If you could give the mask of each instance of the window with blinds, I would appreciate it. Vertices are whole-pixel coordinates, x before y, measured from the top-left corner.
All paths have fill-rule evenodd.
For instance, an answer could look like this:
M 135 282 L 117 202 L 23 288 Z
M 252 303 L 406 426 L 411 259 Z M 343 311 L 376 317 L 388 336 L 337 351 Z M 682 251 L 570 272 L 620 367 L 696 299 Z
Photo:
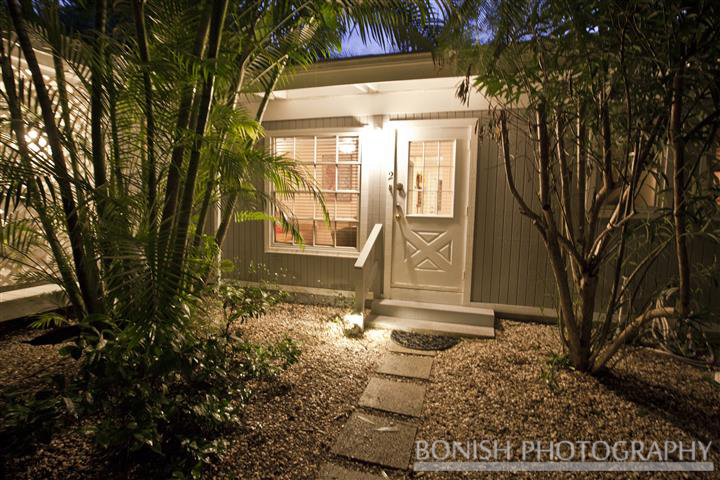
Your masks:
M 272 192 L 296 221 L 306 247 L 316 247 L 357 248 L 358 240 L 360 200 L 360 144 L 358 136 L 348 135 L 331 135 L 327 136 L 308 136 L 274 137 L 272 141 L 273 153 L 294 159 L 300 169 L 308 179 L 313 181 L 322 192 L 330 222 L 325 220 L 320 202 L 308 191 L 299 191 L 292 194 L 285 194 L 281 192 Z M 294 245 L 292 235 L 277 224 L 273 229 L 273 245 Z

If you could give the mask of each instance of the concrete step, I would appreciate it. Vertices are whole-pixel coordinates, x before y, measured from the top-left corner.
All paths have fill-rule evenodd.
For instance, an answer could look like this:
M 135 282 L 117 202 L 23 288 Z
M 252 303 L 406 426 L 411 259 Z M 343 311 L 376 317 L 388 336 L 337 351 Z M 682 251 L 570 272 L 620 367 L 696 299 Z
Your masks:
M 0 322 L 10 320 L 54 310 L 68 305 L 68 300 L 60 286 L 48 284 L 3 292 L 0 292 Z
M 487 326 L 471 325 L 459 323 L 441 322 L 413 319 L 371 314 L 368 318 L 368 326 L 372 328 L 378 328 L 398 330 L 419 333 L 454 336 L 467 337 L 495 338 L 494 326 Z
M 383 316 L 442 323 L 458 324 L 494 328 L 495 314 L 493 310 L 454 305 L 448 305 L 389 299 L 380 299 L 372 302 L 371 312 L 379 316 Z

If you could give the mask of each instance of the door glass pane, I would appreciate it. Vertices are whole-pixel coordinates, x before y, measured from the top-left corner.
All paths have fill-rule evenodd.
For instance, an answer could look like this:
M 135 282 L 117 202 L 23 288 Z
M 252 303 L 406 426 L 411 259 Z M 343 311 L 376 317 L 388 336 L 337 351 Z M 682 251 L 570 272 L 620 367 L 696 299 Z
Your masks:
M 453 212 L 455 173 L 455 140 L 437 140 L 435 141 L 411 141 L 409 145 L 408 172 L 407 182 L 408 186 L 406 211 L 408 215 L 439 216 L 452 216 Z

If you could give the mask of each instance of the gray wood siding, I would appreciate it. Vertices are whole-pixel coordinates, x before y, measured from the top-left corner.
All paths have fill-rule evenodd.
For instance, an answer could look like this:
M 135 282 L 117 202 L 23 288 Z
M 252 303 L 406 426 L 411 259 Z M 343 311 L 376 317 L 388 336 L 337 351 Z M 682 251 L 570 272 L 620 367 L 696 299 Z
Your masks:
M 407 120 L 458 118 L 477 118 L 478 152 L 475 216 L 475 227 L 473 249 L 471 301 L 486 303 L 542 307 L 554 307 L 554 282 L 541 237 L 528 219 L 520 214 L 517 206 L 507 186 L 503 164 L 497 146 L 488 129 L 489 112 L 485 111 L 469 111 L 406 115 L 393 115 L 390 119 Z M 518 129 L 511 131 L 511 152 L 522 163 L 522 159 L 532 154 L 529 144 Z M 526 169 L 518 169 L 515 174 L 519 190 L 527 198 L 534 198 L 530 172 Z
M 475 223 L 471 300 L 477 302 L 529 306 L 553 307 L 553 283 L 541 239 L 528 220 L 521 216 L 508 189 L 495 142 L 481 127 L 479 131 Z M 241 280 L 258 281 L 259 275 L 251 271 L 254 264 L 262 264 L 271 272 L 280 276 L 279 282 L 289 285 L 346 290 L 353 290 L 352 275 L 354 259 L 294 254 L 265 253 L 263 243 L 263 227 L 261 223 L 251 222 L 243 224 L 233 224 L 223 247 L 223 257 L 234 261 L 236 269 L 232 276 Z M 369 117 L 335 117 L 324 118 L 265 122 L 267 131 L 312 128 L 337 128 L 362 126 L 372 122 Z M 385 178 L 388 168 L 373 168 L 363 193 L 369 194 L 367 234 L 375 223 L 384 223 L 385 209 Z M 480 128 L 487 120 L 487 112 L 479 111 L 399 114 L 389 116 L 390 120 L 426 120 L 456 118 L 478 118 Z M 527 197 L 532 197 L 532 186 L 527 171 L 517 171 L 518 183 Z M 518 132 L 513 131 L 515 154 L 528 155 L 526 142 L 522 142 Z
M 504 169 L 497 145 L 488 127 L 489 113 L 482 111 L 446 112 L 428 114 L 390 115 L 389 120 L 407 120 L 459 118 L 478 118 L 478 141 L 475 227 L 472 257 L 472 281 L 471 298 L 472 302 L 551 308 L 555 306 L 555 284 L 541 237 L 528 219 L 520 214 L 516 203 L 508 189 Z M 298 254 L 264 253 L 263 226 L 259 221 L 232 225 L 223 248 L 223 257 L 234 261 L 237 270 L 231 275 L 242 280 L 257 281 L 260 275 L 252 272 L 252 265 L 261 264 L 272 273 L 279 275 L 278 282 L 289 285 L 353 291 L 353 259 Z M 366 236 L 375 223 L 385 223 L 386 173 L 392 166 L 392 159 L 382 158 L 388 168 L 370 168 L 361 188 L 368 197 Z M 536 196 L 533 189 L 531 145 L 518 128 L 510 131 L 511 152 L 516 160 L 515 176 L 518 189 L 537 208 Z M 265 122 L 267 131 L 298 129 L 358 127 L 373 123 L 371 117 L 336 117 L 326 118 Z M 645 293 L 663 284 L 676 271 L 670 250 L 647 275 L 651 279 Z M 719 252 L 705 241 L 693 244 L 692 260 L 700 259 L 707 266 L 714 263 Z M 602 310 L 605 296 L 609 294 L 611 282 L 606 269 L 601 279 L 597 309 Z M 712 299 L 711 304 L 717 305 L 720 297 L 716 292 L 704 292 Z M 368 162 L 381 161 L 363 156 L 364 169 Z M 366 241 L 361 237 L 360 246 Z
M 521 215 L 516 202 L 508 188 L 503 164 L 497 143 L 491 134 L 487 116 L 481 116 L 478 131 L 478 152 L 473 273 L 471 299 L 477 302 L 540 307 L 554 307 L 553 279 L 542 238 L 527 217 Z M 532 173 L 526 166 L 532 164 L 526 160 L 533 154 L 529 142 L 518 129 L 511 129 L 510 134 L 510 150 L 515 162 L 514 175 L 518 190 L 528 200 L 536 198 L 533 190 Z

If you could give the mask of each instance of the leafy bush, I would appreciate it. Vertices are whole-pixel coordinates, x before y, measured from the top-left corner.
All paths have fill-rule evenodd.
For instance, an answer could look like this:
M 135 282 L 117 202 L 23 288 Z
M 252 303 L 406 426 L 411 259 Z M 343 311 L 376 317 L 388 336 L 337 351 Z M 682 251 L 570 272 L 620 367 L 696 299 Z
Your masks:
M 4 394 L 0 404 L 2 411 L 0 426 L 0 455 L 5 456 L 14 453 L 26 453 L 32 451 L 35 445 L 48 442 L 55 431 L 62 409 L 63 398 L 51 385 L 36 392 L 19 391 Z
M 232 282 L 221 284 L 219 293 L 223 303 L 223 310 L 225 323 L 227 332 L 232 324 L 238 320 L 242 323 L 251 318 L 257 318 L 265 313 L 269 307 L 278 303 L 286 299 L 288 294 L 285 291 L 271 287 L 270 288 L 250 286 L 240 286 Z
M 86 317 L 79 326 L 82 333 L 74 342 L 63 347 L 60 354 L 82 361 L 80 372 L 60 394 L 57 387 L 64 386 L 61 379 L 52 391 L 44 390 L 40 394 L 11 398 L 3 417 L 2 438 L 14 438 L 12 450 L 25 449 L 36 443 L 48 441 L 63 414 L 70 414 L 89 421 L 83 429 L 101 446 L 124 455 L 133 455 L 137 461 L 163 458 L 163 462 L 147 462 L 156 465 L 164 464 L 162 475 L 199 476 L 203 466 L 211 461 L 227 446 L 223 434 L 239 424 L 243 406 L 252 393 L 248 382 L 255 380 L 271 380 L 298 360 L 300 351 L 290 338 L 269 346 L 256 345 L 228 331 L 231 320 L 225 330 L 201 336 L 192 334 L 190 315 L 186 313 L 182 320 L 163 323 L 121 322 L 97 315 Z M 269 293 L 260 288 L 244 288 L 224 286 L 225 302 L 231 312 L 225 319 L 257 317 L 266 311 L 267 307 L 282 297 L 282 293 Z
M 195 338 L 186 331 L 172 326 L 165 328 L 152 325 L 153 333 L 134 326 L 119 332 L 99 332 L 95 335 L 84 335 L 74 348 L 82 348 L 82 353 L 87 360 L 82 371 L 83 378 L 76 393 L 76 402 L 85 414 L 96 415 L 103 420 L 90 430 L 101 446 L 153 453 L 164 456 L 174 470 L 197 472 L 224 448 L 222 433 L 239 423 L 241 408 L 250 396 L 248 381 L 256 379 L 269 379 L 298 360 L 298 349 L 290 339 L 270 347 L 261 347 L 225 332 L 202 338 Z

